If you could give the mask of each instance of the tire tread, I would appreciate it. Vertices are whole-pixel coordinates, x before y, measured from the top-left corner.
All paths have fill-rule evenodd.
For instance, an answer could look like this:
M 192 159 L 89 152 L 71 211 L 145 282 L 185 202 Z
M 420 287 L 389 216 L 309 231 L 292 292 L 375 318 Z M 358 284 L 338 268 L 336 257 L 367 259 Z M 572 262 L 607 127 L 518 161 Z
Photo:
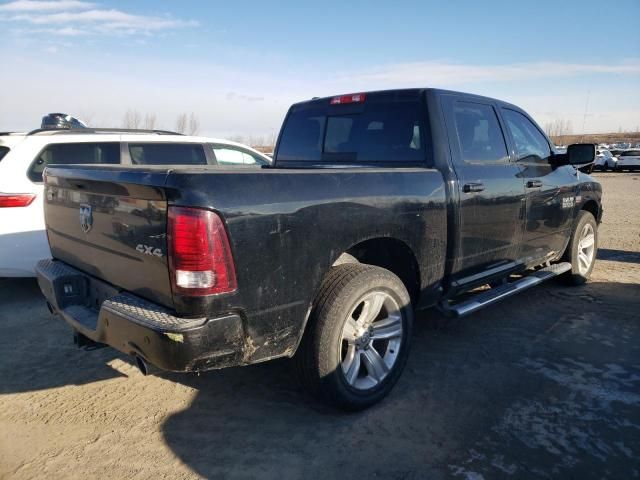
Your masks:
M 402 288 L 408 302 L 410 298 L 403 284 L 393 273 L 376 266 L 358 263 L 347 263 L 332 267 L 323 281 L 314 300 L 303 338 L 294 359 L 296 370 L 304 386 L 315 396 L 330 404 L 346 410 L 359 410 L 375 402 L 364 401 L 360 404 L 355 404 L 346 400 L 337 389 L 332 386 L 332 379 L 327 380 L 323 374 L 329 376 L 330 369 L 330 355 L 326 353 L 336 346 L 332 344 L 330 336 L 326 334 L 327 329 L 333 328 L 335 320 L 328 312 L 332 309 L 341 309 L 347 300 L 343 292 L 355 278 L 364 276 L 370 280 L 378 278 Z M 401 372 L 406 355 L 404 355 L 402 361 L 398 359 L 398 366 Z M 404 348 L 408 351 L 409 343 L 408 339 Z

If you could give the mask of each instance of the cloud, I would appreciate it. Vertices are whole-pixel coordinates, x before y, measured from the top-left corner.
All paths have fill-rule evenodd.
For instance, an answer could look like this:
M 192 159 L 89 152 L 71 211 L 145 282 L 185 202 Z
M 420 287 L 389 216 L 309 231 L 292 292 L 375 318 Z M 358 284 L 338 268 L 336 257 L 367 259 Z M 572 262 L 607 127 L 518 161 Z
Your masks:
M 434 86 L 468 91 L 505 100 L 524 108 L 541 124 L 558 119 L 570 121 L 576 133 L 581 133 L 584 117 L 586 96 L 590 93 L 585 132 L 601 132 L 637 129 L 640 98 L 637 94 L 640 60 L 613 63 L 595 62 L 564 64 L 557 62 L 537 62 L 502 65 L 464 64 L 444 61 L 416 62 L 409 64 L 346 69 L 340 65 L 288 63 L 284 60 L 229 63 L 216 51 L 210 55 L 216 62 L 188 56 L 168 57 L 164 52 L 141 57 L 135 52 L 122 51 L 115 55 L 110 51 L 84 53 L 78 46 L 86 43 L 71 40 L 83 37 L 49 36 L 35 40 L 27 48 L 8 51 L 4 62 L 13 66 L 3 76 L 3 88 L 13 94 L 2 97 L 0 112 L 0 130 L 36 128 L 44 111 L 64 111 L 82 117 L 82 112 L 94 112 L 101 126 L 119 126 L 127 109 L 157 114 L 158 125 L 172 129 L 180 112 L 194 112 L 201 120 L 202 134 L 222 137 L 237 134 L 248 136 L 266 135 L 278 130 L 289 105 L 316 96 L 326 96 L 349 92 L 412 86 Z M 59 25 L 56 29 L 73 28 L 92 31 L 91 23 L 76 25 Z M 65 82 L 42 82 L 42 71 L 50 78 L 73 79 Z M 50 45 L 58 47 L 58 55 L 47 54 L 41 50 Z M 24 36 L 37 29 L 54 28 L 29 24 Z M 74 47 L 73 55 L 69 55 L 69 47 L 62 45 L 65 41 Z M 128 44 L 149 38 L 140 35 Z
M 574 76 L 584 74 L 625 74 L 636 75 L 640 74 L 640 62 L 636 62 L 609 65 L 605 64 L 586 64 L 551 62 L 536 62 L 505 65 L 475 65 L 440 62 L 419 62 L 399 64 L 376 67 L 360 73 L 347 74 L 336 79 L 340 82 L 381 86 L 416 85 L 424 86 L 455 85 L 488 82 L 511 82 L 517 80 L 525 80 Z
M 48 29 L 46 33 L 53 33 L 57 35 L 66 36 L 73 36 L 86 35 L 90 33 L 88 30 L 74 27 L 65 27 L 58 29 Z
M 232 91 L 226 94 L 226 99 L 230 101 L 237 100 L 245 101 L 250 102 L 257 102 L 265 100 L 263 96 L 252 96 L 240 94 Z
M 55 11 L 81 9 L 86 9 L 94 7 L 94 3 L 72 0 L 47 1 L 25 0 L 19 0 L 0 5 L 0 12 L 30 12 Z
M 46 27 L 45 32 L 66 36 L 71 36 L 95 34 L 106 35 L 149 35 L 154 33 L 173 29 L 198 26 L 198 21 L 177 19 L 167 16 L 154 16 L 130 14 L 121 10 L 93 8 L 94 4 L 85 2 L 69 1 L 64 0 L 60 2 L 41 2 L 23 0 L 0 6 L 0 21 Z

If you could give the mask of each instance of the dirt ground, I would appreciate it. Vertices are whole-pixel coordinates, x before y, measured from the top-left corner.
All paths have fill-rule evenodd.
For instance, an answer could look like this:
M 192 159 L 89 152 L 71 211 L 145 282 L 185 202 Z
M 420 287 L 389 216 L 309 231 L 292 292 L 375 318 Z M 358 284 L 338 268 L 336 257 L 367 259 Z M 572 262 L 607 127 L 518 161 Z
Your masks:
M 537 287 L 465 319 L 449 321 L 431 310 L 419 315 L 408 366 L 392 394 L 380 404 L 360 414 L 343 415 L 319 405 L 301 390 L 287 360 L 190 376 L 167 374 L 143 377 L 127 358 L 110 349 L 86 352 L 73 347 L 70 329 L 60 320 L 49 315 L 34 280 L 0 280 L 0 478 L 133 478 L 137 479 L 226 478 L 438 478 L 640 478 L 640 208 L 640 174 L 596 174 L 603 184 L 605 216 L 601 229 L 599 258 L 590 284 L 572 289 L 553 282 Z

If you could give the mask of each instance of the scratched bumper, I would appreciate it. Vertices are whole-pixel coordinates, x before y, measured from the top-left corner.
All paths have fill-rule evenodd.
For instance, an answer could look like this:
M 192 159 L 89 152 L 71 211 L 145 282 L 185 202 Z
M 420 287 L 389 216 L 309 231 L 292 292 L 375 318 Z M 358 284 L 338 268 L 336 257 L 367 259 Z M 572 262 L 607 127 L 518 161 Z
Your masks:
M 59 315 L 78 332 L 96 342 L 106 344 L 126 354 L 140 357 L 150 364 L 164 370 L 181 372 L 196 371 L 232 366 L 242 363 L 243 331 L 241 317 L 231 314 L 213 318 L 182 318 L 174 316 L 169 310 L 126 292 L 120 291 L 111 285 L 83 273 L 62 262 L 50 260 L 43 260 L 38 263 L 36 270 L 39 286 L 54 312 Z

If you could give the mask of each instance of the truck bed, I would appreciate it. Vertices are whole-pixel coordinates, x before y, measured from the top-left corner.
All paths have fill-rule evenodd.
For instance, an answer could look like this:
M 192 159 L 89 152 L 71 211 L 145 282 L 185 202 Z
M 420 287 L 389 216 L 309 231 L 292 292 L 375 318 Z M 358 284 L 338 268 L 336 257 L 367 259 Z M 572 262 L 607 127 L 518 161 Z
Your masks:
M 180 315 L 198 316 L 241 312 L 247 335 L 256 340 L 252 358 L 268 358 L 296 345 L 314 294 L 324 275 L 341 254 L 359 243 L 375 239 L 394 238 L 416 254 L 417 295 L 435 289 L 443 277 L 446 251 L 446 207 L 444 182 L 440 171 L 427 168 L 270 168 L 259 170 L 245 170 L 205 167 L 60 166 L 47 169 L 45 213 L 53 256 L 98 279 L 157 303 Z M 171 292 L 166 247 L 166 213 L 169 206 L 198 207 L 214 211 L 223 219 L 228 235 L 237 277 L 238 290 L 232 294 L 196 299 Z M 93 226 L 86 234 L 82 229 L 80 215 L 81 205 L 92 206 Z

